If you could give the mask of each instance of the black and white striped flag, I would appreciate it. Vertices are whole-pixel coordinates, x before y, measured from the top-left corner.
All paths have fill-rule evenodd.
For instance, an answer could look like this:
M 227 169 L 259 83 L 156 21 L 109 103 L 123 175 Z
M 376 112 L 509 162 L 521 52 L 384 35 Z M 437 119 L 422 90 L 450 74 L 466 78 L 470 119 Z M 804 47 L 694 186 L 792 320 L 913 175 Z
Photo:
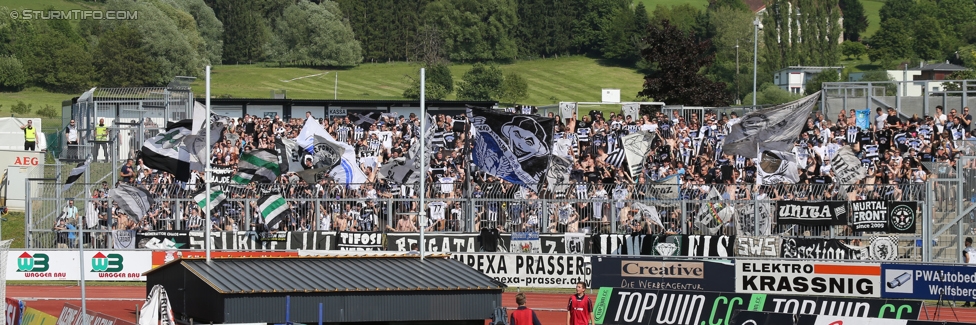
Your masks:
M 271 183 L 275 181 L 277 177 L 281 175 L 281 170 L 278 161 L 278 152 L 268 149 L 257 149 L 245 153 L 241 156 L 238 165 L 238 172 L 232 177 L 232 181 L 241 184 L 246 184 L 254 181 L 264 183 Z
M 615 150 L 609 153 L 605 160 L 606 163 L 615 167 L 621 167 L 625 159 L 626 155 L 625 151 L 623 146 L 618 146 Z
M 63 187 L 62 192 L 66 192 L 84 173 L 88 171 L 92 160 L 90 155 L 85 161 L 81 163 L 76 167 L 71 170 L 69 174 Z
M 149 191 L 141 187 L 132 186 L 122 183 L 116 188 L 109 190 L 108 196 L 115 202 L 118 202 L 119 207 L 138 223 L 150 210 L 155 201 Z

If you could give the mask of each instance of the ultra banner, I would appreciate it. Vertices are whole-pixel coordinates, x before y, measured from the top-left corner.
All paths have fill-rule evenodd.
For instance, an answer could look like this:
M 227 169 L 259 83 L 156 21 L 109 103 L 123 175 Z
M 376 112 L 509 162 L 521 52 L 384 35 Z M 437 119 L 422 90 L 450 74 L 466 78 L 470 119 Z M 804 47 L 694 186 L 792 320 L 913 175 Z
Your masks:
M 851 219 L 850 221 L 852 229 L 856 231 L 877 231 L 891 233 L 915 233 L 916 229 L 917 202 L 911 201 L 882 201 L 869 200 L 865 201 L 857 201 L 851 202 Z
M 821 260 L 866 260 L 885 261 L 896 260 L 898 256 L 898 238 L 890 236 L 877 236 L 871 238 L 866 247 L 852 246 L 845 243 L 839 239 L 830 239 L 787 237 L 782 237 L 781 257 Z
M 593 258 L 593 288 L 608 287 L 646 289 L 732 292 L 735 288 L 733 278 L 735 269 L 731 261 L 713 260 L 686 260 L 666 259 L 658 257 L 626 256 L 602 256 Z
M 790 261 L 782 260 L 750 260 L 738 259 L 735 264 L 735 293 L 757 293 L 812 296 L 861 297 L 881 297 L 882 285 L 880 264 L 872 263 L 854 264 L 856 263 Z
M 330 250 L 335 249 L 336 233 L 329 231 L 322 231 L 262 233 L 240 231 L 236 232 L 211 232 L 212 249 L 221 250 Z M 189 244 L 180 248 L 186 249 L 201 250 L 205 249 L 205 232 L 192 230 L 189 234 Z
M 487 253 L 458 253 L 450 255 L 454 259 L 460 261 L 494 279 L 513 287 L 556 288 L 574 288 L 577 282 L 584 281 L 590 288 L 591 268 L 591 258 L 587 256 L 557 255 L 547 254 L 509 254 Z
M 946 265 L 882 264 L 884 285 L 881 297 L 904 299 L 961 301 L 976 301 L 976 266 L 962 265 L 956 266 Z
M 453 252 L 470 253 L 481 252 L 481 239 L 478 233 L 427 233 L 424 238 L 426 251 L 435 252 Z M 539 246 L 542 254 L 564 254 L 568 253 L 579 254 L 587 254 L 591 252 L 585 236 L 581 244 L 573 240 L 575 237 L 562 234 L 538 234 Z M 419 243 L 419 233 L 387 233 L 385 246 L 387 251 L 408 251 L 412 244 Z M 498 252 L 508 252 L 511 248 L 512 233 L 501 234 L 497 248 Z
M 620 255 L 669 256 L 714 257 L 726 257 L 733 256 L 736 244 L 734 236 L 684 235 L 654 235 L 636 234 L 628 235 L 606 234 L 598 234 L 591 237 L 594 254 L 609 255 Z
M 895 319 L 917 319 L 921 310 L 922 301 L 870 299 L 864 298 L 804 297 L 760 294 L 674 291 L 670 290 L 626 289 L 602 287 L 595 301 L 594 315 L 596 324 L 677 325 L 726 324 L 739 310 L 796 314 L 864 317 Z
M 778 224 L 793 224 L 813 226 L 847 225 L 848 219 L 848 214 L 846 202 L 840 201 L 787 201 L 785 200 L 776 202 L 776 216 Z

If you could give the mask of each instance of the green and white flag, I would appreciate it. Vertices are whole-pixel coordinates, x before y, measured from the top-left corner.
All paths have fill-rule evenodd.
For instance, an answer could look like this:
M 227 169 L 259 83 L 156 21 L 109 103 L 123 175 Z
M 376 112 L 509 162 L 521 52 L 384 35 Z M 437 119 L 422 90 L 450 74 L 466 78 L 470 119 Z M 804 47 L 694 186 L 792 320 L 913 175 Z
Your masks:
M 238 165 L 238 172 L 232 177 L 232 181 L 241 184 L 246 184 L 253 181 L 264 183 L 272 183 L 277 177 L 281 175 L 281 170 L 278 161 L 278 152 L 268 149 L 256 149 L 243 154 L 240 158 Z
M 276 229 L 279 223 L 285 219 L 288 215 L 288 204 L 279 193 L 271 193 L 263 196 L 257 201 L 258 208 L 264 222 L 269 229 Z
M 194 200 L 202 210 L 206 211 L 206 200 L 209 195 L 211 206 L 211 210 L 218 206 L 226 200 L 226 196 L 224 191 L 221 186 L 213 186 L 208 196 L 205 188 L 198 192 L 194 196 Z

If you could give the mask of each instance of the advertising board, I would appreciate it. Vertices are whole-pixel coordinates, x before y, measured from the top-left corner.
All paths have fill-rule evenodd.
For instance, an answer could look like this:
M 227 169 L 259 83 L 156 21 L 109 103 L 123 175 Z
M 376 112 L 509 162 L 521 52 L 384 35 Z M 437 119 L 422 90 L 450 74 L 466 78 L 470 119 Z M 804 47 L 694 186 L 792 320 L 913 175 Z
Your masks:
M 707 291 L 733 292 L 735 288 L 733 279 L 735 269 L 731 261 L 725 260 L 687 260 L 667 259 L 660 257 L 638 256 L 601 256 L 592 258 L 593 266 L 593 287 L 607 287 L 649 289 Z
M 881 279 L 881 265 L 874 263 L 845 263 L 811 262 L 776 260 L 737 260 L 735 264 L 735 292 L 742 293 L 755 293 L 852 297 L 881 297 L 882 284 Z
M 882 297 L 890 298 L 909 299 L 932 300 L 967 301 L 976 301 L 976 266 L 960 265 L 925 265 L 903 264 L 882 264 L 882 272 L 883 280 Z
M 539 254 L 509 254 L 487 253 L 455 253 L 450 256 L 454 259 L 460 261 L 494 279 L 513 287 L 558 288 L 574 288 L 578 281 L 584 281 L 590 288 L 591 268 L 591 258 L 587 256 Z
M 860 298 L 804 297 L 777 295 L 707 292 L 609 288 L 600 288 L 595 303 L 594 316 L 596 324 L 636 324 L 699 325 L 703 324 L 720 325 L 727 325 L 738 310 L 796 314 L 897 319 L 918 319 L 922 306 L 922 301 L 892 300 Z
M 79 257 L 79 253 L 75 251 L 11 251 L 7 259 L 7 268 L 8 280 L 81 280 Z M 145 277 L 141 274 L 151 268 L 151 251 L 96 251 L 85 251 L 85 280 L 114 281 L 145 281 Z

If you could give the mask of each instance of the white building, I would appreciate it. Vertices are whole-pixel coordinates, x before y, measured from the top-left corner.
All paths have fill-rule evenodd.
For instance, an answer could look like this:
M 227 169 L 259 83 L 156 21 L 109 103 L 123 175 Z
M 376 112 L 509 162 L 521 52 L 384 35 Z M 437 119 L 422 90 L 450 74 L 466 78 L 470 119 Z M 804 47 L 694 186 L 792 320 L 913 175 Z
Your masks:
M 921 63 L 916 67 L 911 67 L 906 64 L 901 65 L 901 69 L 897 70 L 886 70 L 887 74 L 891 80 L 897 83 L 901 92 L 901 96 L 921 97 L 926 89 L 933 92 L 943 91 L 943 83 L 947 76 L 953 72 L 967 70 L 962 66 L 946 63 L 925 64 Z M 856 82 L 860 81 L 864 73 L 850 73 L 848 81 Z
M 833 71 L 838 74 L 838 79 L 844 67 L 828 67 L 806 66 L 790 66 L 774 73 L 773 83 L 782 89 L 795 94 L 804 94 L 806 83 L 813 79 L 817 75 L 825 71 Z

